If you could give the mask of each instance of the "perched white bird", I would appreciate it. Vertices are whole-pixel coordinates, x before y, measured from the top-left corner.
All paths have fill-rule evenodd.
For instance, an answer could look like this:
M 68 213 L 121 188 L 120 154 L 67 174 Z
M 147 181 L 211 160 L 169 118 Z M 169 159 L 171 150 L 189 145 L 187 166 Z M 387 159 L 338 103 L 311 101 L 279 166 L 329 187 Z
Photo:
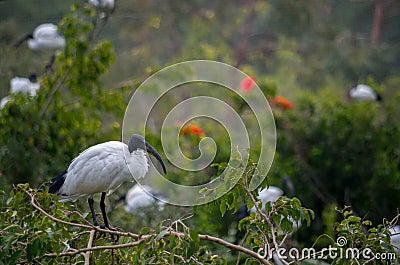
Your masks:
M 164 173 L 167 173 L 162 159 L 156 150 L 141 135 L 133 134 L 127 146 L 124 142 L 115 141 L 111 141 L 95 145 L 87 149 L 72 161 L 67 170 L 58 175 L 51 180 L 49 192 L 54 194 L 58 194 L 60 202 L 71 201 L 75 201 L 80 198 L 89 196 L 88 201 L 92 216 L 94 225 L 98 226 L 98 224 L 93 206 L 93 195 L 97 193 L 101 193 L 100 207 L 104 221 L 104 226 L 110 228 L 106 214 L 104 201 L 106 196 L 110 194 L 124 182 L 130 181 L 134 181 L 134 177 L 139 179 L 145 177 L 148 170 L 148 159 L 146 155 L 146 151 L 151 154 L 161 163 Z
M 65 45 L 65 38 L 59 34 L 57 26 L 53 24 L 49 23 L 45 23 L 40 25 L 35 29 L 33 33 L 28 34 L 16 43 L 15 46 L 17 49 L 24 41 L 28 40 L 28 47 L 33 50 L 56 49 L 63 48 Z
M 278 200 L 281 196 L 285 195 L 284 191 L 281 189 L 277 187 L 273 186 L 269 186 L 259 191 L 257 199 L 261 201 L 263 206 L 264 205 L 270 202 L 274 202 Z M 293 224 L 293 229 L 298 229 L 301 225 L 300 220 L 297 224 L 294 220 L 291 220 Z M 255 206 L 253 206 L 250 210 L 250 212 L 255 212 L 256 210 Z
M 269 186 L 261 190 L 259 190 L 258 194 L 257 199 L 261 201 L 264 206 L 267 202 L 274 202 L 278 200 L 280 196 L 283 196 L 284 194 L 283 190 L 277 187 L 273 186 Z M 250 212 L 255 212 L 256 210 L 255 206 L 253 206 L 250 210 Z
M 396 226 L 390 228 L 389 230 L 391 234 L 390 238 L 390 242 L 393 247 L 395 248 L 395 252 L 400 255 L 400 225 L 396 225 Z
M 100 11 L 100 17 L 103 18 L 107 18 L 109 14 L 113 12 L 115 9 L 115 1 L 113 0 L 89 0 L 89 4 L 90 4 Z
M 139 186 L 141 185 L 133 185 L 128 191 L 125 197 L 125 204 L 124 208 L 127 212 L 135 214 L 143 215 L 142 209 L 152 206 L 156 206 L 161 211 L 166 202 L 158 200 L 151 195 L 159 193 L 149 186 L 145 185 Z
M 21 92 L 26 93 L 32 96 L 36 96 L 36 92 L 40 87 L 40 85 L 37 81 L 37 75 L 32 73 L 28 78 L 14 77 L 10 82 L 10 93 L 16 93 Z
M 381 101 L 382 100 L 381 96 L 374 91 L 371 87 L 363 84 L 358 84 L 350 89 L 349 92 L 349 96 L 354 99 L 361 100 L 377 101 Z
M 115 1 L 113 0 L 89 0 L 89 3 L 95 7 L 104 9 L 113 10 L 115 6 Z
M 40 89 L 40 85 L 37 81 L 37 77 L 36 74 L 31 74 L 28 78 L 14 77 L 14 78 L 10 80 L 10 94 L 12 94 L 20 92 L 27 94 L 31 96 L 35 96 L 38 89 Z M 0 109 L 1 109 L 11 100 L 11 96 L 5 96 L 0 102 Z

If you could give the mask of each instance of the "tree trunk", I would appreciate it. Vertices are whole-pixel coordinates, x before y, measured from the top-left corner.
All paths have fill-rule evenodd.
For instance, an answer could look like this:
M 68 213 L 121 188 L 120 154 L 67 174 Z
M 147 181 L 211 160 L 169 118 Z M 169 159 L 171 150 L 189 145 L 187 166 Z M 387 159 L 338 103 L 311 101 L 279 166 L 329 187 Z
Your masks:
M 386 0 L 375 0 L 374 3 L 374 9 L 373 22 L 371 34 L 370 39 L 371 44 L 373 45 L 377 45 L 380 39 L 381 31 L 382 31 L 384 16 L 384 11 L 387 5 L 388 4 Z

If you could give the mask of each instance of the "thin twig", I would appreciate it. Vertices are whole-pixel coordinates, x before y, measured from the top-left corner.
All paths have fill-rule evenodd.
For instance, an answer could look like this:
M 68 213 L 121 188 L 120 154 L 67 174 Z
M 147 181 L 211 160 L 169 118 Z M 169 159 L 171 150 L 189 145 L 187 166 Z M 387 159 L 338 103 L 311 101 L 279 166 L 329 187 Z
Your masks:
M 57 222 L 71 226 L 73 226 L 83 228 L 92 229 L 93 227 L 86 225 L 75 223 L 70 222 L 59 219 L 49 214 L 39 206 L 35 203 L 35 199 L 34 195 L 27 191 L 25 192 L 30 196 L 31 200 L 30 202 L 33 207 L 34 207 L 41 212 L 47 217 L 56 222 Z
M 140 240 L 133 242 L 123 244 L 113 245 L 104 245 L 100 246 L 90 247 L 79 249 L 72 251 L 65 252 L 57 254 L 58 253 L 47 253 L 43 255 L 43 257 L 54 258 L 66 256 L 74 256 L 83 252 L 92 252 L 97 250 L 116 249 L 126 248 L 135 246 L 141 243 L 144 239 L 140 239 Z
M 262 211 L 258 205 L 258 204 L 252 193 L 250 191 L 247 185 L 247 181 L 246 184 L 243 186 L 246 192 L 249 196 L 253 203 L 255 207 L 257 212 L 262 216 L 271 228 L 272 240 L 273 246 L 274 244 L 275 251 L 278 251 L 279 247 L 275 234 L 274 229 L 274 227 L 268 216 Z M 288 263 L 284 260 L 280 260 L 286 265 L 290 264 Z
M 243 246 L 244 243 L 248 236 L 250 232 L 250 230 L 247 230 L 243 238 L 241 243 L 238 245 Z M 236 265 L 239 265 L 240 263 L 241 253 L 243 252 L 238 252 L 237 261 L 236 260 Z
M 236 245 L 219 238 L 208 235 L 199 234 L 199 238 L 203 240 L 214 242 L 218 244 L 226 247 L 232 250 L 234 250 L 242 252 L 256 259 L 262 264 L 267 264 L 267 265 L 271 264 L 270 262 L 266 260 L 261 257 L 255 252 L 239 245 Z
M 39 123 L 39 127 L 43 119 L 44 115 L 48 108 L 52 100 L 55 93 L 64 83 L 71 69 L 71 67 L 70 67 L 65 70 L 64 74 L 59 81 L 51 90 L 48 97 L 45 102 L 40 112 Z
M 91 248 L 92 246 L 93 241 L 94 237 L 96 231 L 95 230 L 91 230 L 90 233 L 90 235 L 88 243 L 87 248 Z M 90 263 L 90 254 L 91 252 L 89 251 L 84 254 L 85 261 L 84 265 L 89 265 Z
M 186 262 L 185 258 L 180 255 L 174 254 L 172 255 L 174 256 L 181 260 L 183 264 L 184 263 Z M 169 255 L 173 254 L 172 253 L 166 250 L 162 250 Z

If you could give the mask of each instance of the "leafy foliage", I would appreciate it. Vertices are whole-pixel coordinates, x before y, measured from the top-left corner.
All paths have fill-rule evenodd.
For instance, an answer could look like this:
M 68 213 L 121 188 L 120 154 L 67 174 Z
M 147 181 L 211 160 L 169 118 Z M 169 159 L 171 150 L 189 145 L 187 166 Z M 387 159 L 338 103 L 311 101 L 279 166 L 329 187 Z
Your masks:
M 124 104 L 123 95 L 127 91 L 122 88 L 122 93 L 114 91 L 105 91 L 99 81 L 100 76 L 106 72 L 114 58 L 112 47 L 109 41 L 94 42 L 95 32 L 99 30 L 93 22 L 96 17 L 93 9 L 85 9 L 81 10 L 73 6 L 73 12 L 65 17 L 60 23 L 60 30 L 68 41 L 64 50 L 57 55 L 55 68 L 52 73 L 46 75 L 40 80 L 41 86 L 37 96 L 32 98 L 22 95 L 18 95 L 1 110 L 0 122 L 2 130 L 0 138 L 1 145 L 0 160 L 3 176 L 12 183 L 30 182 L 38 185 L 47 176 L 56 174 L 62 170 L 72 157 L 78 154 L 81 150 L 110 136 L 103 127 L 104 117 L 107 113 L 115 117 L 122 117 Z M 107 129 L 115 138 L 118 133 L 120 125 L 116 122 L 112 127 Z M 45 162 L 58 159 L 52 163 Z
M 321 253 L 323 248 L 337 243 L 334 238 L 344 237 L 348 246 L 361 250 L 368 248 L 375 253 L 391 253 L 395 250 L 390 242 L 388 228 L 398 223 L 398 205 L 400 190 L 399 149 L 396 142 L 400 135 L 398 79 L 399 60 L 397 3 L 389 0 L 381 39 L 376 46 L 368 42 L 369 25 L 376 1 L 356 2 L 294 1 L 222 1 L 212 2 L 194 1 L 142 2 L 118 1 L 116 13 L 107 20 L 101 19 L 94 8 L 83 2 L 73 5 L 70 11 L 59 23 L 59 30 L 66 38 L 68 45 L 57 53 L 53 71 L 40 76 L 41 89 L 34 98 L 18 93 L 0 112 L 0 180 L 2 193 L 0 221 L 0 264 L 30 263 L 73 264 L 88 262 L 99 264 L 268 264 L 274 260 L 273 256 L 259 257 L 259 249 L 315 247 Z M 189 59 L 214 59 L 235 65 L 253 77 L 271 103 L 279 136 L 275 159 L 267 178 L 260 188 L 280 184 L 285 175 L 290 175 L 296 187 L 295 197 L 281 197 L 275 202 L 263 204 L 257 200 L 257 191 L 249 191 L 249 184 L 256 165 L 250 161 L 232 161 L 247 164 L 245 174 L 236 174 L 233 165 L 225 162 L 231 154 L 226 146 L 228 135 L 223 128 L 201 121 L 181 136 L 180 141 L 184 153 L 194 157 L 199 154 L 197 147 L 200 137 L 211 136 L 217 144 L 218 152 L 212 166 L 193 175 L 171 168 L 168 178 L 175 182 L 195 184 L 215 179 L 224 169 L 233 167 L 231 178 L 225 178 L 227 187 L 232 179 L 239 180 L 230 192 L 209 204 L 192 208 L 165 207 L 164 211 L 147 211 L 145 217 L 130 215 L 113 204 L 116 194 L 109 198 L 112 206 L 111 220 L 124 231 L 107 231 L 91 226 L 89 214 L 74 205 L 61 204 L 43 188 L 39 190 L 29 187 L 36 187 L 64 169 L 70 160 L 87 147 L 102 141 L 119 138 L 120 123 L 132 85 L 166 64 Z M 32 11 L 38 6 L 24 1 L 13 1 L 12 7 L 0 9 L 1 57 L 0 93 L 5 94 L 5 82 L 15 73 L 42 67 L 44 59 L 49 53 L 33 54 L 25 50 L 12 51 L 5 46 L 16 39 L 19 26 L 7 12 L 15 9 L 31 21 L 40 21 Z M 365 82 L 384 96 L 384 102 L 355 102 L 343 97 L 345 88 L 356 81 Z M 208 89 L 207 94 L 226 100 L 242 117 L 248 125 L 254 125 L 245 102 L 232 94 L 223 94 L 199 85 L 190 96 Z M 289 108 L 279 108 L 272 99 L 282 94 L 295 103 Z M 166 96 L 170 100 L 160 107 L 159 113 L 164 113 L 171 103 L 185 98 L 177 94 Z M 353 260 L 329 257 L 322 259 L 335 264 L 351 264 Z M 254 211 L 248 216 L 238 221 L 237 212 L 244 207 Z M 259 143 L 251 130 L 254 143 L 249 158 L 257 155 Z M 158 135 L 149 135 L 157 150 L 162 147 Z M 386 261 L 361 258 L 357 262 L 376 264 Z M 220 190 L 203 190 L 203 196 L 215 196 Z M 62 12 L 61 4 L 55 4 L 53 16 Z M 126 18 L 133 18 L 134 23 L 126 23 Z M 129 82 L 119 83 L 129 76 Z M 313 262 L 304 258 L 301 263 Z M 117 191 L 123 193 L 126 186 Z

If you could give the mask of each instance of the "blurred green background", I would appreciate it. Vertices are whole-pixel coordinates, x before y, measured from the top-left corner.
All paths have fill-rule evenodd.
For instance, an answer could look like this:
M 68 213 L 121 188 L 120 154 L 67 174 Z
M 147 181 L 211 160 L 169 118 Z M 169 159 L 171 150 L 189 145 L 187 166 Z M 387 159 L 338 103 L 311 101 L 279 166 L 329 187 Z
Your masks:
M 117 0 L 116 8 L 93 41 L 83 40 L 96 18 L 92 17 L 83 22 L 76 15 L 71 15 L 71 5 L 75 2 L 80 9 L 87 5 L 86 1 L 44 1 L 2 0 L 0 6 L 0 98 L 9 94 L 9 80 L 15 76 L 28 76 L 32 71 L 38 74 L 42 89 L 38 96 L 30 100 L 19 94 L 13 102 L 0 111 L 0 188 L 9 191 L 12 184 L 28 182 L 36 188 L 67 167 L 70 160 L 90 145 L 108 140 L 119 140 L 125 107 L 136 87 L 154 72 L 177 62 L 195 59 L 215 60 L 235 66 L 254 78 L 271 103 L 276 96 L 283 96 L 293 104 L 293 109 L 285 109 L 276 104 L 271 104 L 275 117 L 278 138 L 275 158 L 268 176 L 268 184 L 280 186 L 285 175 L 290 177 L 296 189 L 295 196 L 301 200 L 304 206 L 315 211 L 316 217 L 310 228 L 303 227 L 293 236 L 300 246 L 310 244 L 322 233 L 334 234 L 333 225 L 338 218 L 334 208 L 349 205 L 358 216 L 380 223 L 384 218 L 391 219 L 399 213 L 400 197 L 400 2 L 395 0 L 327 1 L 320 0 L 304 1 L 277 0 L 265 1 L 139 1 Z M 67 46 L 63 54 L 59 55 L 52 73 L 45 73 L 44 69 L 52 51 L 30 51 L 25 44 L 16 50 L 12 45 L 40 24 L 47 22 L 59 24 L 61 32 L 67 36 Z M 193 212 L 193 209 L 166 206 L 162 212 L 149 211 L 144 218 L 125 213 L 122 207 L 116 207 L 109 215 L 114 225 L 138 232 L 142 226 L 152 226 L 166 218 L 175 218 Z M 217 206 L 214 214 L 207 208 L 198 207 L 191 221 L 198 231 L 217 235 L 233 241 L 235 230 L 234 214 L 221 217 Z M 160 108 L 160 112 L 169 110 L 182 99 L 202 93 L 224 98 L 252 125 L 254 121 L 242 101 L 226 91 L 216 92 L 206 86 L 194 89 L 184 88 L 171 94 Z M 207 136 L 214 137 L 219 149 L 214 162 L 221 163 L 229 157 L 229 149 L 224 145 L 229 137 L 223 128 L 205 119 L 193 120 Z M 384 98 L 382 102 L 364 102 L 348 99 L 347 90 L 357 83 L 368 84 Z M 211 167 L 190 176 L 168 164 L 170 180 L 194 179 L 201 182 L 211 180 L 217 172 Z M 198 155 L 197 145 L 201 137 L 189 133 L 180 137 L 184 154 L 194 157 Z M 68 75 L 43 115 L 43 107 L 51 90 L 67 71 Z M 160 138 L 156 134 L 149 136 L 151 143 L 162 153 Z M 131 186 L 127 184 L 110 197 L 111 204 Z M 79 30 L 80 23 L 89 27 Z M 86 57 L 79 62 L 79 53 Z M 72 68 L 68 60 L 75 62 Z

